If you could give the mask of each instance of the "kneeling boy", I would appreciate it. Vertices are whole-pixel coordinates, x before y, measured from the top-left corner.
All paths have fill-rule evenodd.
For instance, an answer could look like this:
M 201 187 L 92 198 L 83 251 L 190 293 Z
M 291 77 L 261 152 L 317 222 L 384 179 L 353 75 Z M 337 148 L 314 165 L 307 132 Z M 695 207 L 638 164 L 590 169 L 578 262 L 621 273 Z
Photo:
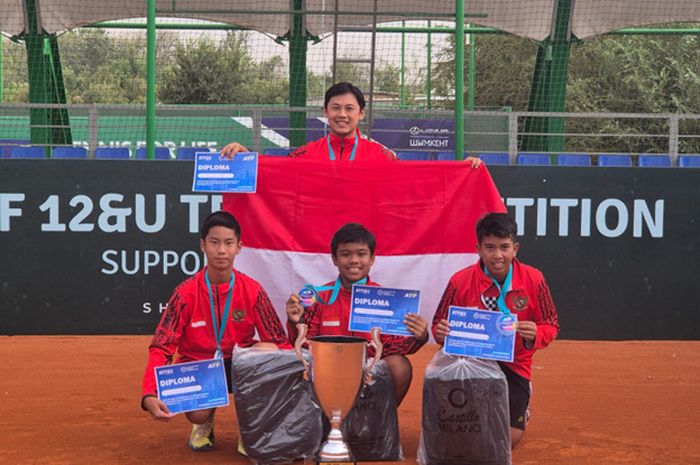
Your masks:
M 531 394 L 530 382 L 532 359 L 535 351 L 546 347 L 557 335 L 559 328 L 557 313 L 548 287 L 540 271 L 522 263 L 515 258 L 519 247 L 516 222 L 506 213 L 490 213 L 476 223 L 477 249 L 480 258 L 479 262 L 455 273 L 448 283 L 433 319 L 432 331 L 436 341 L 442 345 L 449 330 L 447 315 L 450 306 L 478 308 L 495 311 L 506 308 L 517 315 L 517 332 L 520 337 L 516 337 L 513 363 L 499 363 L 508 383 L 511 426 L 511 445 L 515 448 L 525 430 L 528 406 Z
M 201 228 L 200 248 L 207 258 L 207 267 L 182 283 L 176 288 L 161 319 L 149 348 L 149 359 L 143 378 L 141 406 L 155 419 L 166 421 L 173 417 L 165 404 L 156 397 L 156 384 L 153 368 L 172 363 L 174 354 L 178 353 L 178 363 L 224 357 L 228 384 L 231 393 L 231 356 L 234 345 L 250 347 L 255 345 L 272 348 L 290 348 L 284 330 L 266 293 L 260 283 L 233 268 L 234 260 L 241 249 L 241 229 L 237 220 L 228 212 L 220 211 L 211 214 L 204 221 Z M 213 419 L 215 408 L 185 413 L 193 426 L 188 445 L 195 451 L 210 450 L 214 444 Z M 262 342 L 254 339 L 256 329 Z
M 330 301 L 333 290 L 321 291 L 319 295 L 325 303 L 317 302 L 305 310 L 301 304 L 298 294 L 291 295 L 286 304 L 290 342 L 294 343 L 297 335 L 296 325 L 304 315 L 308 329 L 307 338 L 322 335 L 349 335 L 363 337 L 370 340 L 370 334 L 350 331 L 349 327 L 352 285 L 356 283 L 371 286 L 380 286 L 369 279 L 370 269 L 375 260 L 376 239 L 373 234 L 362 225 L 357 223 L 348 223 L 340 228 L 334 235 L 331 242 L 332 263 L 338 268 L 339 276 L 336 281 L 326 284 L 330 286 L 335 284 L 341 286 L 336 300 Z M 383 360 L 387 363 L 395 388 L 397 404 L 401 403 L 407 392 L 412 379 L 412 367 L 405 355 L 414 353 L 428 340 L 427 321 L 417 314 L 408 314 L 404 323 L 413 336 L 409 337 L 381 335 L 381 341 L 383 345 Z M 373 356 L 373 350 L 370 346 L 369 356 Z

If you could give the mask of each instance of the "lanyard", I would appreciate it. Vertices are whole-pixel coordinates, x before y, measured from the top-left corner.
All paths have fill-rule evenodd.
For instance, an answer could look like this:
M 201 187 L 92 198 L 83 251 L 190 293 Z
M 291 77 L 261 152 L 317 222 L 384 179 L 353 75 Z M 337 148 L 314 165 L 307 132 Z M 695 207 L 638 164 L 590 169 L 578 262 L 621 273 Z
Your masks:
M 215 358 L 224 358 L 221 349 L 221 341 L 223 337 L 226 325 L 227 324 L 235 281 L 235 273 L 232 271 L 229 291 L 227 296 L 221 323 L 221 327 L 217 329 L 217 321 L 214 304 L 212 287 L 208 275 L 208 273 L 205 269 L 205 280 L 208 290 L 210 305 L 212 316 L 212 323 L 217 349 L 215 354 Z
M 349 160 L 351 161 L 354 160 L 355 155 L 359 140 L 358 138 L 357 131 L 355 134 L 355 138 L 354 143 Z M 331 145 L 330 136 L 328 133 L 327 138 L 327 143 L 329 152 L 330 160 L 335 160 L 335 157 L 333 149 Z M 341 148 L 344 143 L 342 136 L 340 139 L 341 141 Z
M 333 286 L 315 286 L 307 283 L 304 287 L 305 288 L 311 289 L 314 294 L 319 302 L 324 305 L 332 305 L 336 301 L 342 285 L 340 277 L 339 276 Z M 320 297 L 319 292 L 333 289 L 330 299 L 326 302 Z M 363 285 L 367 283 L 367 279 L 366 277 L 352 284 Z
M 512 264 L 510 266 L 502 288 L 498 283 L 494 277 L 489 273 L 488 269 L 484 265 L 485 274 L 491 279 L 493 283 L 499 291 L 499 296 L 497 300 L 497 306 L 500 311 L 505 314 L 510 315 L 510 311 L 507 307 L 505 301 L 505 296 L 511 286 L 512 274 L 513 269 Z

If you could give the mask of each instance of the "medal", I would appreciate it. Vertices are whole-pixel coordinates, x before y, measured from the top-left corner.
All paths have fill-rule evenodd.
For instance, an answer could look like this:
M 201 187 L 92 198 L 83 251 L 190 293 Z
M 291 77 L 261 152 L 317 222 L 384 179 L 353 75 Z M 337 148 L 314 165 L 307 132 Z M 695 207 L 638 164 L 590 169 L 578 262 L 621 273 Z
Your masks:
M 301 305 L 307 308 L 317 302 L 323 305 L 332 305 L 336 300 L 342 286 L 340 277 L 338 277 L 333 286 L 315 286 L 311 284 L 306 284 L 297 294 L 301 300 Z M 327 302 L 317 293 L 328 290 L 333 290 L 330 297 Z M 367 277 L 366 277 L 352 284 L 359 284 L 364 285 L 367 281 Z
M 312 286 L 306 285 L 297 293 L 300 298 L 300 302 L 303 307 L 307 308 L 313 305 L 317 300 L 317 292 Z

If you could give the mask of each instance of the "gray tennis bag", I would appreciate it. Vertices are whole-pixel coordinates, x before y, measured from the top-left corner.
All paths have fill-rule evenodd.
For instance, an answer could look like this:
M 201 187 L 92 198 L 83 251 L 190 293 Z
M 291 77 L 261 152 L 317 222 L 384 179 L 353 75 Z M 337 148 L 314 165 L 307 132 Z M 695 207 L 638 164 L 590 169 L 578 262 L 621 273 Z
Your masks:
M 383 360 L 379 360 L 374 365 L 371 372 L 372 383 L 363 385 L 352 409 L 344 421 L 342 428 L 343 436 L 357 461 L 397 461 L 402 460 L 398 423 L 397 406 L 393 382 L 387 365 Z
M 322 435 L 322 411 L 315 398 L 311 384 L 303 379 L 304 366 L 300 363 L 293 350 L 272 351 L 257 349 L 244 349 L 237 347 L 233 350 L 232 365 L 232 379 L 234 399 L 243 446 L 251 462 L 261 464 L 290 462 L 296 459 L 311 458 L 320 446 Z M 304 351 L 304 357 L 309 361 L 310 355 Z
M 496 362 L 469 357 L 450 356 L 439 350 L 426 368 L 423 390 L 422 421 L 422 431 L 416 458 L 420 465 L 511 465 L 510 427 L 507 384 L 505 376 Z

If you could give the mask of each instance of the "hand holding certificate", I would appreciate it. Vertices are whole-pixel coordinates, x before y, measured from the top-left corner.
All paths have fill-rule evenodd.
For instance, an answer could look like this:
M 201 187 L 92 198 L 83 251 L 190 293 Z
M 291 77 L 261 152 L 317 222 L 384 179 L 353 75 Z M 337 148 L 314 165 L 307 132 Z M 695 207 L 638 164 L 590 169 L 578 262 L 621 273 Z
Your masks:
M 514 346 L 517 323 L 515 314 L 476 309 L 451 306 L 448 313 L 449 332 L 445 340 L 444 350 L 446 354 L 465 356 L 472 356 L 480 358 L 503 361 L 513 361 Z
M 395 289 L 375 286 L 353 285 L 351 300 L 351 310 L 349 328 L 352 331 L 370 332 L 371 328 L 376 327 L 381 329 L 382 334 L 387 334 L 403 336 L 410 336 L 414 335 L 404 323 L 408 318 L 410 325 L 418 326 L 419 322 L 406 316 L 419 313 L 420 292 L 416 290 Z
M 240 152 L 232 159 L 222 158 L 218 153 L 204 152 L 197 152 L 195 156 L 194 176 L 192 191 L 198 192 L 255 193 L 257 185 L 258 154 L 254 152 Z
M 229 401 L 228 390 L 223 359 L 212 359 L 200 361 L 169 365 L 155 368 L 158 397 L 168 408 L 172 414 L 176 413 L 199 410 L 228 405 Z

